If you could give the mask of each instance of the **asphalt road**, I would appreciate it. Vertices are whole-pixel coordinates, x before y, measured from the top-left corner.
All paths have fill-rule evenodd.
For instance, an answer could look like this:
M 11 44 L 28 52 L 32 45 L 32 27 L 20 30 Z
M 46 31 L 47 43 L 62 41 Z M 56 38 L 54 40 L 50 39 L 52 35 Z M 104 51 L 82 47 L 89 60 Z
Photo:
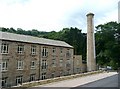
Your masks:
M 114 75 L 113 75 L 109 77 L 105 78 L 92 82 L 79 86 L 82 87 L 118 87 L 118 74 Z
M 29 88 L 32 89 L 60 89 L 58 88 L 67 89 L 108 89 L 108 87 L 111 89 L 119 89 L 118 86 L 118 74 L 115 72 L 110 72 L 108 73 L 103 73 L 87 76 L 86 76 L 78 78 L 66 80 L 58 82 L 50 83 L 51 84 L 40 85 L 33 88 Z
M 88 83 L 83 85 L 77 86 L 71 89 L 120 89 L 120 87 L 118 85 L 118 74 L 116 74 L 111 76 L 110 76 L 96 81 Z

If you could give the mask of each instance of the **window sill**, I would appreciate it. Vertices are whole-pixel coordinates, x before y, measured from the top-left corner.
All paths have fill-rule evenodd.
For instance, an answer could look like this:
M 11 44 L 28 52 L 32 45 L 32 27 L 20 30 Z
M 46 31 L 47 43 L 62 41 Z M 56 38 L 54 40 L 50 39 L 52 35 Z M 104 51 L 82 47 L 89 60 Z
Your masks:
M 47 58 L 49 56 L 42 56 L 42 58 Z
M 37 68 L 31 68 L 29 69 L 35 70 Z
M 17 52 L 18 55 L 24 55 L 26 53 L 24 52 Z
M 41 70 L 46 71 L 48 69 L 43 69 Z
M 37 56 L 37 54 L 29 54 L 32 56 Z
M 16 69 L 19 70 L 24 70 L 22 69 Z
M 9 70 L 1 70 L 1 72 L 7 72 Z
M 31 53 L 31 55 L 36 55 L 38 53 Z
M 24 56 L 26 54 L 21 54 L 17 53 L 17 56 Z
M 8 53 L 0 53 L 4 55 L 10 54 Z

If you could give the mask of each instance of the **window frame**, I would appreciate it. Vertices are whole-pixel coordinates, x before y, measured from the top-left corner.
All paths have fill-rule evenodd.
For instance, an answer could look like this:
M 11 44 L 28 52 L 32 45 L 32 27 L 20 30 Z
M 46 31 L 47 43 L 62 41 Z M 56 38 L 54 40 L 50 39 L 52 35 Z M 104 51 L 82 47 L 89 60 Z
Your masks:
M 60 67 L 64 66 L 63 65 L 63 59 L 60 59 L 59 62 Z
M 42 80 L 46 79 L 46 73 L 42 73 L 41 76 L 42 74 L 41 78 Z
M 8 54 L 9 52 L 9 44 L 5 43 L 2 43 L 1 46 L 1 54 Z
M 47 57 L 48 55 L 47 47 L 43 47 L 42 50 L 42 57 Z
M 7 71 L 8 69 L 8 65 L 7 61 L 2 61 L 1 64 L 1 71 Z M 3 64 L 4 62 L 4 66 L 3 68 Z
M 66 62 L 66 67 L 71 67 L 71 59 L 67 59 Z
M 35 65 L 35 61 L 31 61 L 30 63 L 30 67 L 31 69 L 35 69 Z M 34 65 L 32 65 L 33 63 Z
M 47 60 L 42 60 L 41 63 L 42 61 L 41 66 L 41 68 L 42 70 L 47 69 Z
M 51 62 L 52 67 L 56 67 L 56 59 L 54 59 L 56 58 L 52 59 L 52 64 Z
M 30 81 L 35 81 L 35 74 L 31 74 L 30 77 Z
M 17 52 L 19 54 L 23 54 L 24 52 L 24 45 L 18 45 Z
M 36 46 L 33 46 L 32 44 L 31 49 L 31 53 L 32 55 L 36 55 Z
M 52 49 L 52 53 L 55 54 L 56 50 L 56 48 L 54 46 Z
M 24 62 L 22 60 L 18 60 L 17 63 L 17 70 L 23 70 L 24 68 Z
M 2 78 L 1 83 L 2 88 L 3 87 L 7 87 L 7 77 L 3 77 L 5 78 Z M 4 82 L 5 85 L 3 85 Z
M 17 76 L 16 79 L 16 85 L 22 84 L 23 80 L 23 76 Z M 20 83 L 18 82 L 20 79 Z
M 67 49 L 66 53 L 66 57 L 69 58 L 71 57 L 71 54 L 70 49 Z
M 60 48 L 60 53 L 62 56 L 63 52 L 63 48 Z

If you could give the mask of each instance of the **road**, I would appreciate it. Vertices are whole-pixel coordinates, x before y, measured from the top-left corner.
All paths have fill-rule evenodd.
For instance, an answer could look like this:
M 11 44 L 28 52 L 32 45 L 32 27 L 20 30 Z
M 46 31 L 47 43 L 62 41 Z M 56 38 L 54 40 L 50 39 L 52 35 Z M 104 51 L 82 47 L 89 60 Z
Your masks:
M 116 74 L 117 75 L 113 75 L 109 77 L 105 78 L 92 82 L 86 84 L 79 87 L 118 87 L 118 75 Z
M 44 89 L 45 87 L 49 89 L 52 89 L 58 87 L 62 87 L 64 89 L 64 88 L 67 89 L 71 89 L 69 88 L 75 89 L 79 89 L 79 88 L 81 89 L 81 87 L 112 87 L 114 88 L 112 89 L 116 89 L 113 87 L 119 87 L 118 86 L 118 74 L 116 72 L 112 72 L 106 73 L 107 72 L 103 73 L 92 75 L 82 77 L 71 79 L 58 82 L 51 83 L 42 85 L 36 86 L 36 88 L 35 87 L 30 89 L 40 89 L 42 88 Z

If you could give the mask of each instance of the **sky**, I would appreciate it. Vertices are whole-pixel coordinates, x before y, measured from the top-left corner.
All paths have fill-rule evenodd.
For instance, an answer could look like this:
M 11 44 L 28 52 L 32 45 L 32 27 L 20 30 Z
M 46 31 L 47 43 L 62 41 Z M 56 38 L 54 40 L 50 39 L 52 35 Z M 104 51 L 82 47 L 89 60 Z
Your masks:
M 98 26 L 97 25 L 106 23 L 112 21 L 117 21 L 118 19 L 118 1 L 120 0 L 0 0 L 0 27 L 10 28 L 11 27 L 16 28 L 14 29 L 21 28 L 25 30 L 29 30 L 36 29 L 40 31 L 48 31 L 46 32 L 53 31 L 59 31 L 63 29 L 64 28 L 76 27 L 83 30 L 81 31 L 83 32 L 87 32 L 87 28 L 86 26 L 87 22 L 86 14 L 88 14 L 90 12 L 94 13 L 94 26 Z

